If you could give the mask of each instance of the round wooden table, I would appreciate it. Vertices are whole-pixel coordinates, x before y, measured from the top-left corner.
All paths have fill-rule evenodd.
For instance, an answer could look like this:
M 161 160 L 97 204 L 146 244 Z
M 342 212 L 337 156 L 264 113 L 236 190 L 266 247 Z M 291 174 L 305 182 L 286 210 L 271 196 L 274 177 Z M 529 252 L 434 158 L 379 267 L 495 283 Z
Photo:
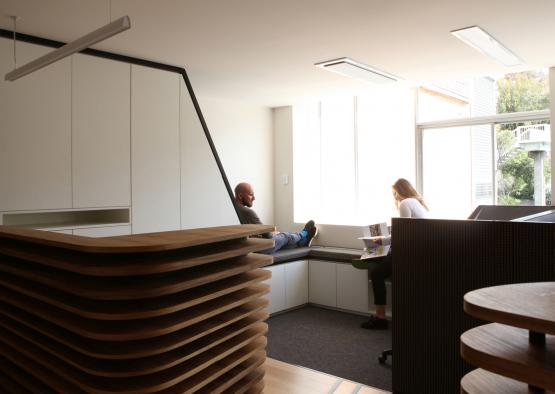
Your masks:
M 495 323 L 483 325 L 465 332 L 461 337 L 461 355 L 467 362 L 480 368 L 464 376 L 461 382 L 461 393 L 475 394 L 484 393 L 555 393 L 555 282 L 542 282 L 538 283 L 515 284 L 491 287 L 473 291 L 466 294 L 464 298 L 464 311 L 477 318 Z

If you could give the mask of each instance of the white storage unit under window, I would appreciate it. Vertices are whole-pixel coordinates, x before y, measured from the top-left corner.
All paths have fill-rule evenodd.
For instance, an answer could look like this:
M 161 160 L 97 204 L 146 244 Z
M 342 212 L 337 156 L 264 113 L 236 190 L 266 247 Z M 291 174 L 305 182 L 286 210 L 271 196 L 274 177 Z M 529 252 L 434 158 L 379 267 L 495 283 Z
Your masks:
M 369 309 L 369 298 L 368 294 L 369 288 L 368 275 L 368 271 L 354 268 L 351 264 L 345 263 L 336 263 L 337 281 L 337 307 L 343 309 L 367 313 Z
M 316 304 L 333 307 L 337 307 L 337 299 L 336 284 L 337 280 L 336 267 L 336 263 L 332 262 L 315 260 L 309 260 L 309 302 Z
M 304 305 L 308 303 L 308 260 L 301 260 L 265 267 L 272 272 L 272 278 L 265 282 L 271 286 L 268 297 L 270 304 L 268 309 L 269 313 L 273 313 Z
M 264 283 L 270 284 L 270 292 L 267 297 L 269 301 L 268 311 L 270 314 L 286 309 L 285 284 L 285 268 L 284 264 L 274 265 L 276 266 L 264 267 L 272 272 L 272 277 Z
M 286 309 L 287 309 L 303 305 L 308 303 L 308 260 L 300 260 L 283 264 L 285 267 L 285 281 Z

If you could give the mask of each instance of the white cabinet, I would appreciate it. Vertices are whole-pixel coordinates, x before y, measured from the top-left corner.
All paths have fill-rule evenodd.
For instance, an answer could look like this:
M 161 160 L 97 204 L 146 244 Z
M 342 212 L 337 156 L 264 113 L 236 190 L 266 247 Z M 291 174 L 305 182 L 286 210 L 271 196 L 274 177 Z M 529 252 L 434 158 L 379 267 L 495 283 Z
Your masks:
M 181 146 L 181 216 L 183 229 L 239 224 L 237 216 L 209 145 L 191 98 L 183 80 L 180 80 L 180 124 Z
M 131 70 L 131 150 L 132 172 L 132 229 L 134 233 L 176 230 L 180 229 L 180 152 L 179 129 L 179 98 L 180 76 L 174 73 L 132 65 Z
M 130 64 L 84 55 L 77 54 L 72 59 L 73 76 L 72 81 L 72 140 L 73 162 L 73 208 L 130 206 L 131 177 L 130 158 Z
M 301 260 L 284 264 L 285 270 L 285 297 L 286 295 L 285 306 L 286 309 L 296 307 L 308 303 L 308 260 Z
M 313 260 L 309 260 L 309 302 L 321 305 L 335 307 L 337 306 L 337 302 L 336 283 L 337 279 L 336 272 L 336 263 L 332 262 Z
M 303 305 L 308 303 L 308 262 L 305 260 L 301 260 L 265 267 L 272 272 L 272 278 L 265 282 L 270 285 L 270 292 L 268 296 L 270 303 L 268 309 L 269 313 L 273 313 Z
M 123 225 L 121 226 L 112 226 L 100 227 L 82 228 L 74 229 L 73 232 L 74 235 L 84 236 L 91 237 L 109 237 L 114 236 L 127 235 L 131 234 L 131 225 Z
M 270 292 L 268 295 L 269 302 L 268 311 L 270 314 L 286 309 L 285 282 L 285 268 L 284 263 L 280 265 L 271 266 L 269 267 L 264 267 L 272 272 L 272 277 L 264 283 L 270 284 Z
M 3 75 L 13 69 L 13 41 L 0 38 L 0 123 L 0 211 L 72 208 L 71 185 L 71 59 L 65 58 L 13 82 L 4 81 Z M 32 60 L 50 51 L 50 48 L 17 42 L 17 60 L 20 65 Z
M 343 309 L 367 313 L 369 304 L 368 295 L 369 286 L 367 270 L 362 270 L 354 268 L 352 265 L 348 264 L 336 263 L 337 277 L 337 307 Z

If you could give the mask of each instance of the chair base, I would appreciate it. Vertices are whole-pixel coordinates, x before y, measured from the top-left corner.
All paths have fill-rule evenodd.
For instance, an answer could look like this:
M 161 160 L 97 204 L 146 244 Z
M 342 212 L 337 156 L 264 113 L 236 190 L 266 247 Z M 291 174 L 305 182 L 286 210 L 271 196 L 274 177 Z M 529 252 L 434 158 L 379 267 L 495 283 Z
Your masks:
M 392 356 L 393 352 L 392 353 L 392 349 L 385 349 L 378 358 L 378 360 L 380 364 L 384 364 L 387 360 L 388 356 Z

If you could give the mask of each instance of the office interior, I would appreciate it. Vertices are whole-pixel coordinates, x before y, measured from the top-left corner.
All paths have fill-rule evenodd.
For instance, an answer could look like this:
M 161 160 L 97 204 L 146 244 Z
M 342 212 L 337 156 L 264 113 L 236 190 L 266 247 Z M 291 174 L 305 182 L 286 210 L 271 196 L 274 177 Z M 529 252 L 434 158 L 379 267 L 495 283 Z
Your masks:
M 367 271 L 352 266 L 364 247 L 360 239 L 369 224 L 386 222 L 398 236 L 393 242 L 399 269 L 388 286 L 388 314 L 393 340 L 393 380 L 388 392 L 411 393 L 458 392 L 460 379 L 473 368 L 459 355 L 459 335 L 479 323 L 463 314 L 463 293 L 483 287 L 518 283 L 554 281 L 553 223 L 510 220 L 551 210 L 555 165 L 550 155 L 554 147 L 555 82 L 554 5 L 544 1 L 420 1 L 374 2 L 293 1 L 63 0 L 0 0 L 0 225 L 67 235 L 101 238 L 242 224 L 233 205 L 232 188 L 242 181 L 252 184 L 256 197 L 253 207 L 263 222 L 282 231 L 299 231 L 310 218 L 316 221 L 320 230 L 311 247 L 279 255 L 265 268 L 272 273 L 266 310 L 273 318 L 309 305 L 366 317 L 375 310 Z M 305 377 L 316 372 L 267 357 L 264 384 L 250 387 L 251 392 L 384 392 L 378 388 L 323 374 Z M 132 28 L 92 46 L 96 53 L 75 53 L 11 82 L 3 79 L 6 73 L 127 14 Z M 430 206 L 430 219 L 398 219 L 390 188 L 397 178 L 408 178 Z M 512 53 L 514 63 L 506 65 L 458 39 L 453 32 L 477 25 Z M 321 66 L 346 59 L 365 74 L 352 78 Z M 15 390 L 8 366 L 23 366 L 2 357 L 0 388 Z M 428 309 L 441 315 L 410 313 L 440 294 L 446 301 Z M 449 338 L 422 351 L 433 336 Z M 489 260 L 496 269 L 482 270 Z M 422 280 L 420 288 L 406 279 Z M 29 377 L 49 386 L 38 375 Z M 553 363 L 541 371 L 555 371 Z M 367 357 L 377 363 L 378 354 Z

